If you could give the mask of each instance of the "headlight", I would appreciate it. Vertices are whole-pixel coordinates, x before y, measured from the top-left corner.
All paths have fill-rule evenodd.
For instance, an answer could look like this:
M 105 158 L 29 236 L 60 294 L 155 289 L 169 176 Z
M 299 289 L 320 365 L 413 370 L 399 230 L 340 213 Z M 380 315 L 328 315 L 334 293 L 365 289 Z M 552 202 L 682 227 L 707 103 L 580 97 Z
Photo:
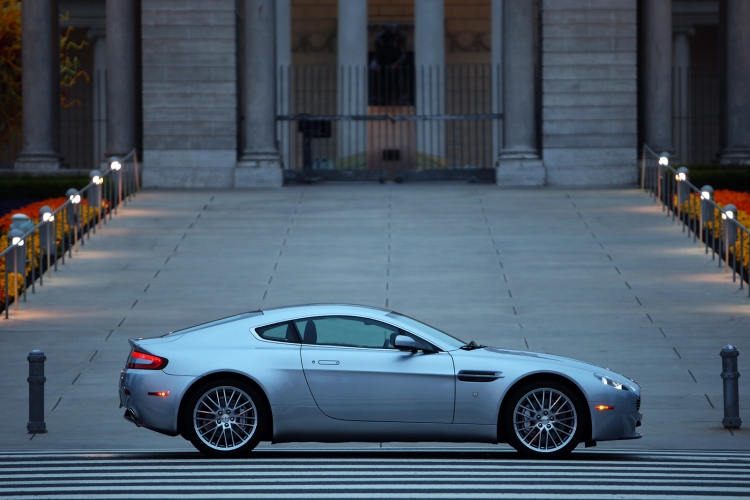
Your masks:
M 607 376 L 603 375 L 599 373 L 594 373 L 594 376 L 598 379 L 605 385 L 612 387 L 616 389 L 628 391 L 629 387 L 624 383 Z

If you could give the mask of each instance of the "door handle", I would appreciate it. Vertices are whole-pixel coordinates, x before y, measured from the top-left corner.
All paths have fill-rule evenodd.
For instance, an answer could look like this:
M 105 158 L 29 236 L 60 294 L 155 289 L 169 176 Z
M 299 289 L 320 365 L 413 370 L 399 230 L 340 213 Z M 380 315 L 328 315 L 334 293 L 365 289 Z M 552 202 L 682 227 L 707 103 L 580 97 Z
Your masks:
M 339 365 L 340 363 L 339 361 L 335 360 L 319 360 L 318 363 L 320 365 Z

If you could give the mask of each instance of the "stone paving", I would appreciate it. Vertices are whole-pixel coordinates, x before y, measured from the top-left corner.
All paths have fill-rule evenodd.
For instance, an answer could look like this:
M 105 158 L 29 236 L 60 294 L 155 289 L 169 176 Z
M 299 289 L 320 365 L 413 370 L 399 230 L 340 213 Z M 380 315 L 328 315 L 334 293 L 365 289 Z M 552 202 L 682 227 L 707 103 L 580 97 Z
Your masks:
M 740 370 L 750 365 L 750 300 L 743 291 L 642 192 L 635 190 L 500 189 L 490 185 L 452 184 L 387 185 L 330 184 L 250 191 L 146 191 L 89 241 L 7 320 L 0 320 L 0 445 L 3 450 L 56 449 L 192 449 L 186 441 L 139 429 L 124 420 L 118 406 L 117 379 L 129 350 L 127 338 L 152 336 L 247 310 L 298 303 L 347 302 L 386 307 L 414 316 L 468 340 L 499 346 L 559 354 L 606 366 L 636 379 L 643 386 L 643 440 L 600 444 L 608 448 L 677 449 L 750 449 L 750 432 L 743 428 L 732 433 L 723 428 L 720 347 L 731 342 L 740 348 Z M 46 419 L 49 433 L 30 439 L 27 430 L 27 352 L 39 348 L 47 352 Z M 750 382 L 740 377 L 742 415 L 750 420 Z

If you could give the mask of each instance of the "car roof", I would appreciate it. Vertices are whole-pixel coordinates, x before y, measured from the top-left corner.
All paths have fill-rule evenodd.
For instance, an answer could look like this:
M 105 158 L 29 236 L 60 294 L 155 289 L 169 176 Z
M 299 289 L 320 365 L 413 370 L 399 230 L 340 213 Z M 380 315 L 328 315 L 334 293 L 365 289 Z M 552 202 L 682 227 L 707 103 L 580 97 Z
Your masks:
M 382 317 L 392 312 L 391 310 L 384 309 L 371 306 L 352 304 L 338 303 L 320 303 L 316 304 L 306 304 L 286 306 L 262 309 L 263 317 L 258 317 L 257 320 L 265 322 L 272 322 L 278 319 L 280 321 L 297 317 L 328 315 L 353 315 L 375 317 Z

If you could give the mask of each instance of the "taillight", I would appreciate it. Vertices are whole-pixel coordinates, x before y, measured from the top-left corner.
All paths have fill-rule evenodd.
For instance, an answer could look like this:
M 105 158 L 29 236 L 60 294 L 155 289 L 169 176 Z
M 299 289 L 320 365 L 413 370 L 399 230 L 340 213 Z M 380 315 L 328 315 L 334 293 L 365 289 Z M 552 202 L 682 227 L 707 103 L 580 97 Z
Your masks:
M 127 366 L 130 369 L 137 369 L 156 370 L 165 368 L 169 360 L 164 358 L 136 351 L 132 351 L 129 358 Z

